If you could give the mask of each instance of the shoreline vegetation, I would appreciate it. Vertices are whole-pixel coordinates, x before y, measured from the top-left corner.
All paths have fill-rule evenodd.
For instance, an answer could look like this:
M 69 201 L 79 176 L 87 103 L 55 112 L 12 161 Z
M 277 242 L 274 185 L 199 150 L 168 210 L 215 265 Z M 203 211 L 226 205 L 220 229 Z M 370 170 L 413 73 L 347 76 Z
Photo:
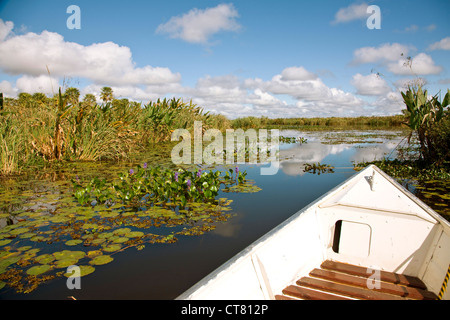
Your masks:
M 150 148 L 156 144 L 169 143 L 172 131 L 181 127 L 192 131 L 194 121 L 202 121 L 204 130 L 215 128 L 223 132 L 227 129 L 271 128 L 309 130 L 371 130 L 404 129 L 411 149 L 420 156 L 411 162 L 420 169 L 431 165 L 441 167 L 448 173 L 450 139 L 449 92 L 441 103 L 435 96 L 427 102 L 427 93 L 415 88 L 402 93 L 406 107 L 402 114 L 390 116 L 313 118 L 286 118 L 270 119 L 266 117 L 245 117 L 231 120 L 222 115 L 211 114 L 195 104 L 177 99 L 159 99 L 155 102 L 144 104 L 122 99 L 115 99 L 111 87 L 103 87 L 101 93 L 101 103 L 97 102 L 94 94 L 87 94 L 81 100 L 79 89 L 71 87 L 50 97 L 42 93 L 20 93 L 17 98 L 4 98 L 0 93 L 0 177 L 19 174 L 25 171 L 28 167 L 64 161 L 92 161 L 125 159 L 134 153 Z
M 345 129 L 349 130 L 356 129 L 376 129 L 380 130 L 387 129 L 406 129 L 404 115 L 395 115 L 391 116 L 370 116 L 348 117 L 333 117 L 321 118 L 317 117 L 313 118 L 276 118 L 272 119 L 265 117 L 249 117 L 239 118 L 232 120 L 232 127 L 245 129 L 252 128 L 274 128 L 287 129 L 318 130 L 340 130 Z

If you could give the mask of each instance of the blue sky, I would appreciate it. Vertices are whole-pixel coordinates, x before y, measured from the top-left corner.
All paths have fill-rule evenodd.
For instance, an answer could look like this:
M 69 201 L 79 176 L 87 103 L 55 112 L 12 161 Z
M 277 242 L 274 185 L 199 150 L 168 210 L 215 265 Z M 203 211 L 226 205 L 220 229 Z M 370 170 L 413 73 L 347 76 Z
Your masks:
M 404 0 L 390 1 L 278 1 L 248 0 L 224 1 L 205 0 L 199 1 L 176 0 L 156 1 L 60 1 L 2 0 L 0 6 L 0 90 L 12 98 L 21 92 L 43 92 L 51 96 L 59 86 L 80 88 L 81 94 L 93 93 L 98 96 L 102 86 L 111 86 L 117 98 L 124 97 L 145 103 L 160 97 L 180 97 L 194 102 L 208 110 L 234 118 L 244 116 L 292 117 L 386 115 L 399 113 L 403 106 L 399 92 L 411 81 L 423 81 L 431 94 L 445 93 L 450 85 L 450 1 L 427 1 Z M 66 24 L 72 13 L 65 12 L 71 4 L 80 7 L 80 29 L 69 29 Z M 372 5 L 380 9 L 380 29 L 369 29 L 366 23 L 372 12 L 367 13 L 367 7 Z M 406 57 L 411 57 L 411 68 L 405 67 Z

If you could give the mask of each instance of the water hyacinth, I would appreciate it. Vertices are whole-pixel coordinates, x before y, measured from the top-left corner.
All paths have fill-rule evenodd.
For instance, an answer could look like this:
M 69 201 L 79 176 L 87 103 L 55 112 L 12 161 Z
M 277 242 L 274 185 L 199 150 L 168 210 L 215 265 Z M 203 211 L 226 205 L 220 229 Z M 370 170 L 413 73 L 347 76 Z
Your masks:
M 196 171 L 188 171 L 180 169 L 177 172 L 170 169 L 162 169 L 159 167 L 145 168 L 145 163 L 143 167 L 139 166 L 135 169 L 130 169 L 126 174 L 119 174 L 120 181 L 115 181 L 108 183 L 105 179 L 101 180 L 97 178 L 92 179 L 85 187 L 73 178 L 74 190 L 74 197 L 83 205 L 91 204 L 94 199 L 96 205 L 110 203 L 115 203 L 133 206 L 138 206 L 144 203 L 168 202 L 177 203 L 182 207 L 186 207 L 187 204 L 193 202 L 212 202 L 218 196 L 221 185 L 239 184 L 245 181 L 246 172 L 239 172 L 236 166 L 236 179 L 232 168 L 228 170 L 223 177 L 220 171 L 203 171 L 199 169 Z

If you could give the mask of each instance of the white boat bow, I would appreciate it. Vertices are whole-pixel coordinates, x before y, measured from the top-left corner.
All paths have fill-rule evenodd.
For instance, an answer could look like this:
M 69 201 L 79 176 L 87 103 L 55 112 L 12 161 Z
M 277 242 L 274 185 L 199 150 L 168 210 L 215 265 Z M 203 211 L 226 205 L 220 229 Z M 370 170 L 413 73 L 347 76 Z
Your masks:
M 377 167 L 372 164 L 298 212 L 235 256 L 176 299 L 217 299 L 226 300 L 298 298 L 370 298 L 365 291 L 355 296 L 336 290 L 345 285 L 346 277 L 352 277 L 363 284 L 357 290 L 371 290 L 375 293 L 378 285 L 388 286 L 389 277 L 411 279 L 421 282 L 425 288 L 411 289 L 425 291 L 423 298 L 437 297 L 450 300 L 450 292 L 443 290 L 450 263 L 450 223 Z M 339 280 L 330 294 L 320 287 L 318 296 L 310 292 L 314 286 L 325 281 L 316 275 L 332 272 L 323 268 L 331 264 L 352 268 L 356 270 L 367 270 L 366 274 L 347 275 L 342 270 L 334 271 L 332 277 Z M 373 295 L 381 299 L 398 298 L 412 299 L 416 296 L 406 291 L 407 283 L 392 283 L 405 286 L 403 294 L 397 295 L 391 292 L 386 296 Z M 291 293 L 287 288 L 296 291 Z

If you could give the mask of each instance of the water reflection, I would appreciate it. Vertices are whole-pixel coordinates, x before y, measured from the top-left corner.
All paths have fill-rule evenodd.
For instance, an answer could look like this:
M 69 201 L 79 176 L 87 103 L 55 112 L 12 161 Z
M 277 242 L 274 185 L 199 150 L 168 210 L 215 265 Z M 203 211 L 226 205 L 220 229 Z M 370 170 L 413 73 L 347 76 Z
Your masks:
M 356 163 L 368 161 L 379 160 L 387 156 L 395 157 L 395 148 L 403 138 L 401 132 L 378 132 L 377 134 L 369 132 L 351 132 L 351 134 L 320 132 L 304 132 L 292 130 L 280 131 L 281 135 L 288 137 L 300 137 L 307 138 L 307 143 L 283 144 L 280 147 L 280 168 L 285 174 L 293 176 L 304 175 L 304 167 L 305 163 L 313 163 L 329 161 L 332 166 L 340 165 L 343 161 L 336 161 L 345 159 L 347 166 L 352 162 Z
M 292 175 L 302 175 L 306 173 L 303 171 L 305 163 L 313 163 L 322 162 L 327 156 L 332 155 L 339 156 L 342 152 L 351 148 L 351 146 L 341 145 L 327 145 L 315 141 L 305 144 L 291 146 L 289 149 L 280 149 L 280 167 L 285 174 Z

